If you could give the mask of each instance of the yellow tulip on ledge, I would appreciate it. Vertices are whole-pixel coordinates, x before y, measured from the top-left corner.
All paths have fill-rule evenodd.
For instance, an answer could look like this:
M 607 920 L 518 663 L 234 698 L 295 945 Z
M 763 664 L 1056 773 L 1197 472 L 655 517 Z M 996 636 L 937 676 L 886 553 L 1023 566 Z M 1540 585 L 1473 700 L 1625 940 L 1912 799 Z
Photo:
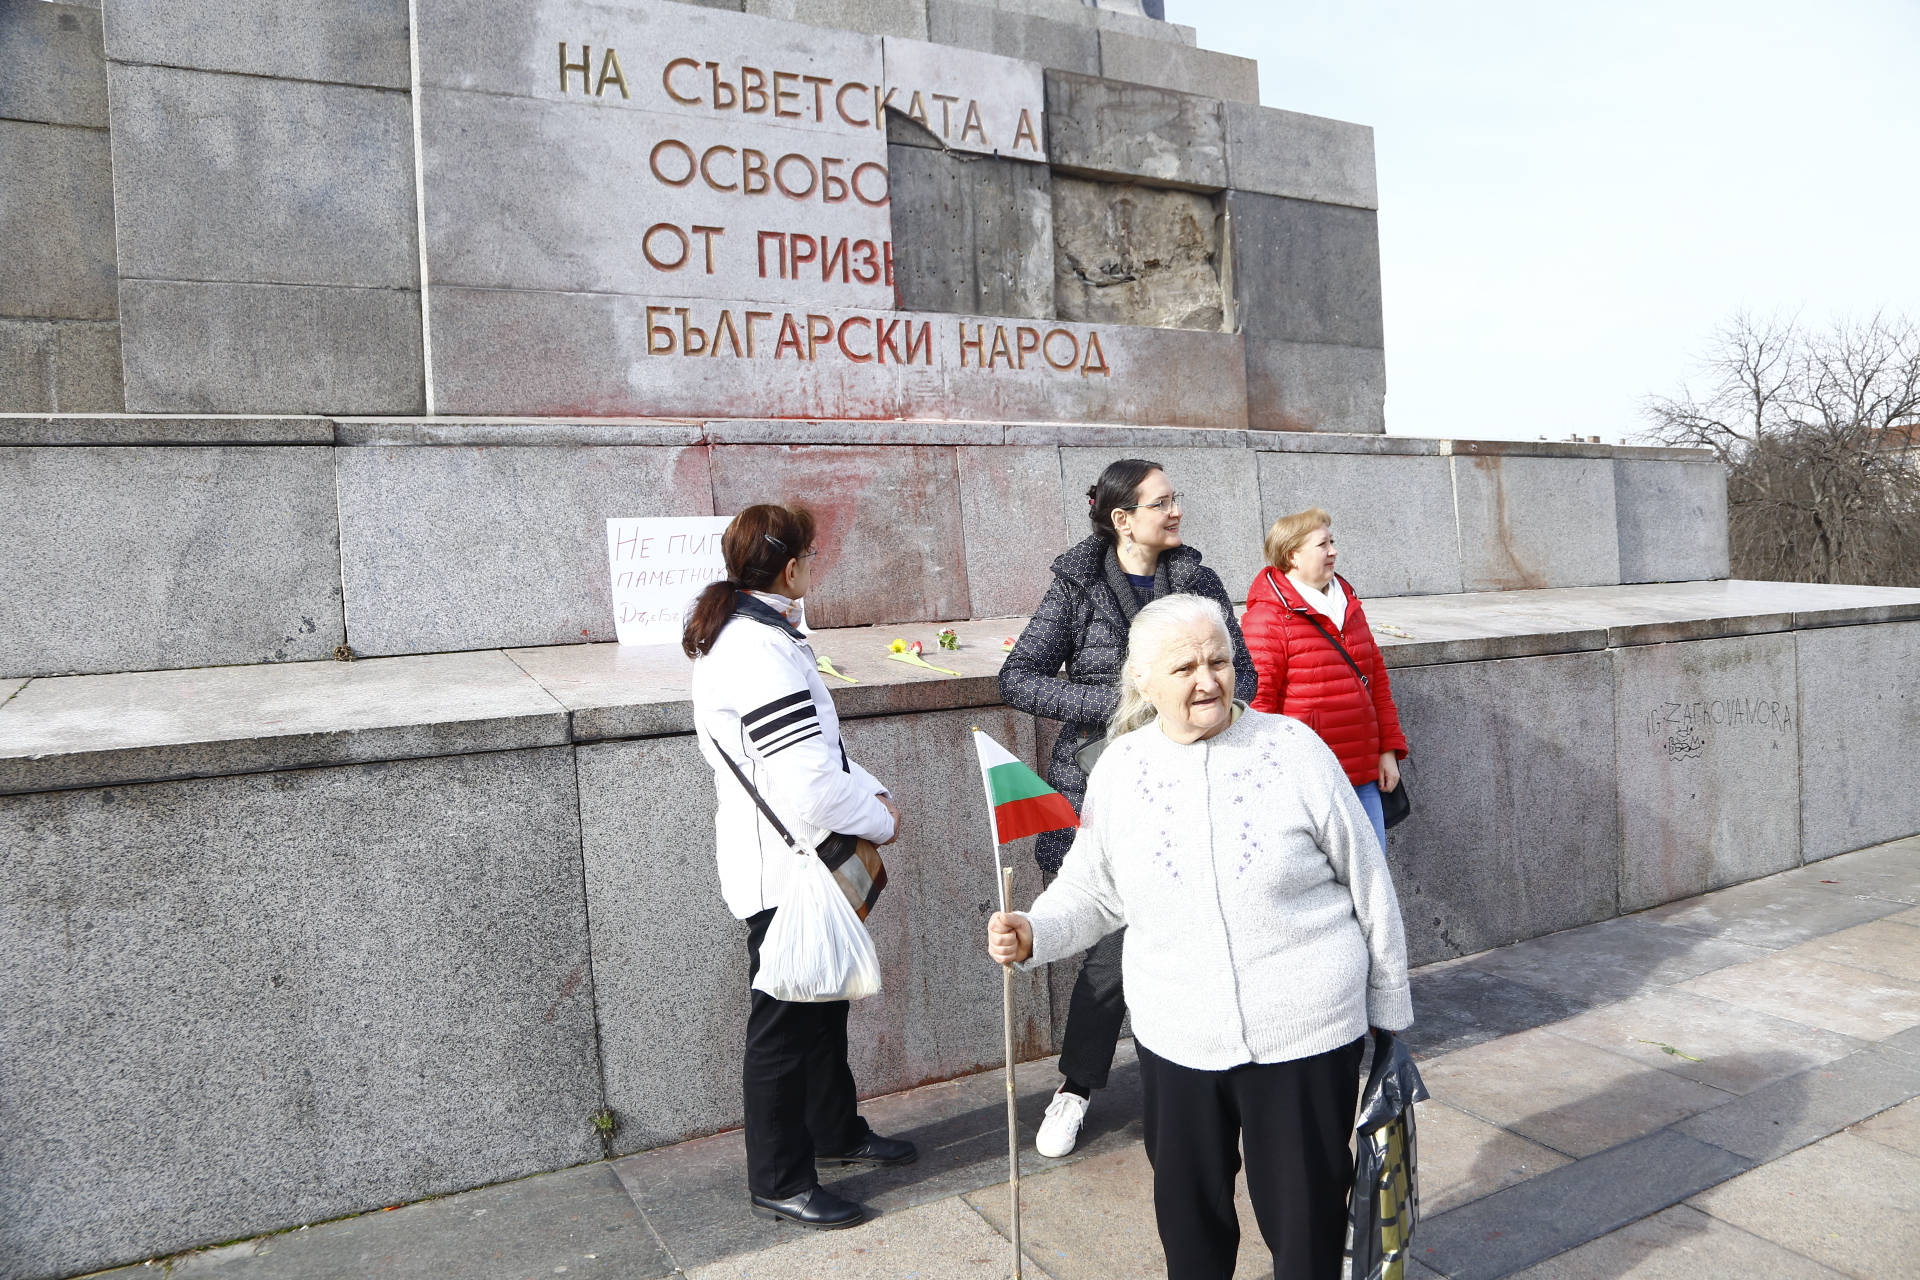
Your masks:
M 894 660 L 950 675 L 960 676 L 959 672 L 936 666 L 925 661 L 921 655 L 922 645 L 920 641 L 909 641 L 895 638 L 889 646 L 889 657 Z

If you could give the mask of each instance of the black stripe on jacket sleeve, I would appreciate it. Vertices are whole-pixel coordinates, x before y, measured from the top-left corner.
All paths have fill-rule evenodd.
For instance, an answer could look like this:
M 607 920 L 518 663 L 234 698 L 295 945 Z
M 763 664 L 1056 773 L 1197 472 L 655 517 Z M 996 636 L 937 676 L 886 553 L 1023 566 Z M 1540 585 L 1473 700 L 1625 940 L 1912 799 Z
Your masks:
M 783 711 L 802 703 L 811 704 L 811 692 L 805 687 L 796 692 L 777 698 L 749 711 L 742 713 L 741 718 L 742 723 L 751 726 L 756 722 L 777 715 Z
M 758 723 L 749 727 L 749 735 L 757 745 L 766 746 L 771 738 L 779 736 L 782 732 L 802 723 L 817 722 L 817 710 L 809 697 L 808 703 L 800 708 Z
M 756 740 L 755 744 L 764 756 L 779 747 L 790 744 L 812 734 L 820 733 L 823 729 L 817 719 L 811 717 L 802 722 L 788 727 L 763 739 Z
M 806 731 L 796 736 L 788 738 L 777 745 L 763 749 L 762 756 L 768 758 L 800 743 L 822 735 L 822 731 L 817 724 L 809 725 Z

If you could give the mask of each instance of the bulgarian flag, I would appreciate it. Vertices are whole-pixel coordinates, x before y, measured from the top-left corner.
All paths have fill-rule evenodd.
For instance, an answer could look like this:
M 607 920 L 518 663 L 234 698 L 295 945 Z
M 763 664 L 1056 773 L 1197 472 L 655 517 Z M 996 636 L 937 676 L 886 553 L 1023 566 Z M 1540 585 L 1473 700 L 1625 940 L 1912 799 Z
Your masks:
M 1046 831 L 1079 826 L 1079 820 L 1070 802 L 993 739 L 975 727 L 973 735 L 994 825 L 996 842 L 1003 844 Z

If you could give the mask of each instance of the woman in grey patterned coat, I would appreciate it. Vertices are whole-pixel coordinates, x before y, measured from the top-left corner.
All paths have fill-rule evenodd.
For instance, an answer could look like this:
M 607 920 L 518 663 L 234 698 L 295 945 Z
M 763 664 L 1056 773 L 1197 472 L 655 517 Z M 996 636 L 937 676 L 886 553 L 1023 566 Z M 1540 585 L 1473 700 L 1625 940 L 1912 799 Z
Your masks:
M 1003 665 L 999 683 L 1005 704 L 1062 723 L 1047 771 L 1048 782 L 1079 808 L 1086 789 L 1086 775 L 1074 757 L 1086 746 L 1102 739 L 1120 699 L 1118 686 L 1133 618 L 1146 603 L 1174 594 L 1202 595 L 1221 604 L 1232 641 L 1236 691 L 1243 701 L 1253 698 L 1257 677 L 1220 578 L 1180 536 L 1180 499 L 1158 463 L 1128 458 L 1109 465 L 1088 492 L 1092 535 L 1054 560 L 1050 588 Z M 1125 1011 L 1121 972 L 1125 930 L 1107 936 L 1087 952 L 1071 998 L 1059 1070 L 1068 1078 L 1049 1107 L 1035 1145 L 1042 1154 L 1055 1158 L 1073 1150 L 1093 1089 L 1105 1087 Z M 1058 871 L 1075 834 L 1070 830 L 1041 834 L 1035 857 L 1049 882 Z

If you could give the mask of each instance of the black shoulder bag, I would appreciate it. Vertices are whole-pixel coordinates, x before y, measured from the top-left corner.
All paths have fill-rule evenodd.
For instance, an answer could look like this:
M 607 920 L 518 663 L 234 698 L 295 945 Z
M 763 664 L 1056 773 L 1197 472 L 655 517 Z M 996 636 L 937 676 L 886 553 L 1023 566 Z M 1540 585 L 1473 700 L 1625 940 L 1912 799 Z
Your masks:
M 1398 784 L 1392 791 L 1380 790 L 1385 827 L 1391 828 L 1408 817 L 1412 809 L 1406 781 L 1403 774 Z M 1370 695 L 1370 679 L 1362 672 L 1339 639 L 1321 623 L 1313 610 L 1302 611 L 1305 617 L 1334 647 Z

